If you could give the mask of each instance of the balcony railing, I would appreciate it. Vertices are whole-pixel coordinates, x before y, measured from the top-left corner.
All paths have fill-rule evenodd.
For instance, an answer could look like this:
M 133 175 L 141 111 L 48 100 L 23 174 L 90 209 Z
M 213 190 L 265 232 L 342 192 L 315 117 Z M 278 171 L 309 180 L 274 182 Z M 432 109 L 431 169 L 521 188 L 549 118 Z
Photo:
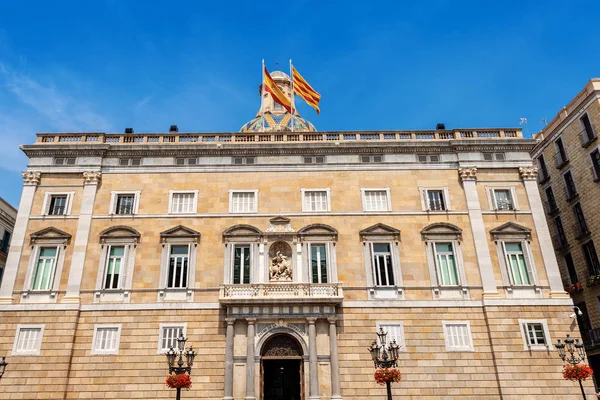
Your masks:
M 594 348 L 600 346 L 600 329 L 596 327 L 596 329 L 585 330 L 581 330 L 582 340 L 586 348 L 589 349 Z
M 343 299 L 342 285 L 339 283 L 317 284 L 303 283 L 272 283 L 268 284 L 230 284 L 221 286 L 219 299 L 222 304 L 246 304 L 279 302 L 287 300 L 295 302 L 318 303 L 341 303 Z

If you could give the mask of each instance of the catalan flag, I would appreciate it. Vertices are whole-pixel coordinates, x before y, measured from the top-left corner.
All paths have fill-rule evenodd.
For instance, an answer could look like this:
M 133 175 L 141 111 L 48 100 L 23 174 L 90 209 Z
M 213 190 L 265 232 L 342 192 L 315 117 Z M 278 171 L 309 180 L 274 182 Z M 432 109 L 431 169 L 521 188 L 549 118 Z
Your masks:
M 291 113 L 291 102 L 279 88 L 270 75 L 266 67 L 267 66 L 263 66 L 263 86 L 265 91 L 271 94 L 271 96 L 275 102 L 283 106 L 287 111 Z
M 321 95 L 312 88 L 308 83 L 299 73 L 296 68 L 292 66 L 292 70 L 293 84 L 294 92 L 308 103 L 312 107 L 316 110 L 317 114 L 320 114 L 319 104 Z

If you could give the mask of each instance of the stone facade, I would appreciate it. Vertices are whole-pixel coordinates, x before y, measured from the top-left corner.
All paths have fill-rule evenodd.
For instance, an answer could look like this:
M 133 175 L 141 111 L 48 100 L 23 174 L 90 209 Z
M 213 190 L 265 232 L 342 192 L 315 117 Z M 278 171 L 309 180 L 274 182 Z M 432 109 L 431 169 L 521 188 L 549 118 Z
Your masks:
M 17 213 L 17 210 L 5 201 L 4 199 L 0 198 L 0 284 L 1 284 L 7 257 L 10 245 L 10 241 L 14 227 Z
M 594 277 L 600 275 L 597 251 L 600 241 L 600 223 L 599 170 L 594 165 L 599 166 L 595 156 L 600 150 L 598 144 L 597 135 L 600 130 L 600 79 L 592 79 L 576 97 L 558 113 L 556 117 L 540 132 L 534 137 L 539 141 L 531 154 L 537 161 L 540 172 L 538 181 L 545 208 L 546 215 L 551 231 L 564 285 L 570 292 L 574 302 L 581 311 L 578 321 L 592 366 L 600 372 L 600 303 L 598 299 L 600 295 L 600 287 Z M 565 175 L 569 171 L 575 188 L 575 193 L 570 196 L 566 186 Z M 561 241 L 556 225 L 561 221 L 564 231 L 564 237 Z M 559 146 L 562 141 L 565 156 L 560 155 Z M 576 207 L 580 207 L 582 218 L 577 218 L 578 212 Z

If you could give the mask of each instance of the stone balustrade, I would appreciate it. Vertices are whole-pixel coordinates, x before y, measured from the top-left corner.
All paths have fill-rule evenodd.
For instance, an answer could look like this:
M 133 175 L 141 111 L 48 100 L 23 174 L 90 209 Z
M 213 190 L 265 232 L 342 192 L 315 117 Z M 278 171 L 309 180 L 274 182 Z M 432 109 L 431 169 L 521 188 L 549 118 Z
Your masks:
M 240 304 L 265 303 L 278 302 L 282 300 L 292 300 L 296 302 L 325 303 L 341 303 L 343 299 L 343 295 L 342 284 L 338 283 L 315 284 L 305 283 L 267 283 L 263 284 L 230 284 L 221 286 L 219 300 L 223 305 L 234 304 Z

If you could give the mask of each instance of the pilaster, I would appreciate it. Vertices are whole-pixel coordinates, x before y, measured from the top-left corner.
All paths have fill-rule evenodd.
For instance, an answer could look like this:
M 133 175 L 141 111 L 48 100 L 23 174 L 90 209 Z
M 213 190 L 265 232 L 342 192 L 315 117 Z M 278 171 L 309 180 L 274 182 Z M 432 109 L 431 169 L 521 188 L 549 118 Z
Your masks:
M 337 321 L 337 318 L 328 318 L 329 326 L 330 350 L 331 381 L 331 385 L 332 395 L 331 400 L 342 400 L 340 382 L 339 357 L 338 351 L 337 336 L 337 329 L 336 325 Z
M 233 400 L 233 380 L 234 358 L 234 328 L 235 318 L 226 318 L 225 320 L 227 324 L 226 333 L 225 361 L 224 389 L 224 395 L 223 400 Z
M 320 400 L 319 391 L 318 371 L 317 354 L 316 324 L 316 318 L 307 318 L 308 323 L 309 325 L 308 329 L 309 337 L 309 400 Z
M 245 400 L 256 400 L 255 393 L 255 323 L 257 319 L 253 318 L 246 319 L 248 325 L 247 328 L 247 348 L 246 371 L 246 393 Z

